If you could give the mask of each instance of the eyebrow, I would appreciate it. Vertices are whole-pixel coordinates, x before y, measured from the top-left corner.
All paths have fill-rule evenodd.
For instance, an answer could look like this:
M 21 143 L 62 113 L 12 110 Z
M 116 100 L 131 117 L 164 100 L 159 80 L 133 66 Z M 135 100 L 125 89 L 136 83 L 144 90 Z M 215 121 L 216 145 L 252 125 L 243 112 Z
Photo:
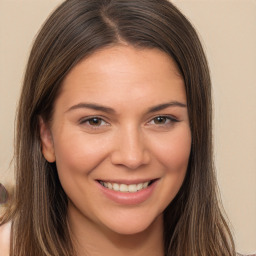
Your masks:
M 77 104 L 69 108 L 66 112 L 68 112 L 72 110 L 84 108 L 92 109 L 98 111 L 107 112 L 105 113 L 115 114 L 116 112 L 115 110 L 109 107 L 103 106 L 98 104 L 92 103 L 81 103 Z
M 97 104 L 93 103 L 80 103 L 75 105 L 74 105 L 67 110 L 66 112 L 68 112 L 74 110 L 83 108 L 92 109 L 98 111 L 100 111 L 111 114 L 116 114 L 116 111 L 113 109 L 112 108 Z M 161 104 L 154 106 L 150 108 L 145 112 L 150 113 L 151 113 L 163 110 L 169 107 L 179 107 L 186 108 L 187 106 L 186 104 L 176 101 L 172 101 L 170 102 Z
M 186 108 L 187 106 L 186 104 L 176 101 L 172 101 L 167 103 L 157 105 L 150 108 L 149 107 L 148 113 L 156 112 L 162 110 L 163 110 L 169 107 L 179 107 Z

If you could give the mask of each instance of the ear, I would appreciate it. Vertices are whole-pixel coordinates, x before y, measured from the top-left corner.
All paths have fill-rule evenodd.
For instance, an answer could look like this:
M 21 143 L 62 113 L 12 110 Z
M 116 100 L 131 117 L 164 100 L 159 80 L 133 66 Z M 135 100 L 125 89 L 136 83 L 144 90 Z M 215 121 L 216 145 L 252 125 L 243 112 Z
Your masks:
M 55 153 L 53 139 L 51 131 L 48 124 L 44 121 L 42 117 L 40 116 L 39 118 L 40 134 L 41 143 L 42 153 L 47 161 L 51 163 L 55 162 L 56 158 L 55 157 Z

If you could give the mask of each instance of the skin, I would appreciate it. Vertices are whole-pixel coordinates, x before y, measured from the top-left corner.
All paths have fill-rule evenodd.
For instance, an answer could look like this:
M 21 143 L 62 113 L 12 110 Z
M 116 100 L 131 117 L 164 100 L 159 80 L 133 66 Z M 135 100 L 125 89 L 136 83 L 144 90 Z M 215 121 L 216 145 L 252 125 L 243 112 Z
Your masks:
M 10 234 L 11 226 L 11 222 L 9 222 L 1 226 L 0 227 L 0 243 L 1 255 L 4 256 L 9 256 L 10 240 Z
M 69 199 L 68 212 L 68 220 L 73 241 L 79 255 L 129 255 L 163 255 L 163 212 L 179 191 L 186 173 L 191 145 L 191 137 L 188 114 L 186 104 L 186 94 L 183 80 L 175 64 L 169 56 L 157 49 L 138 49 L 125 45 L 120 45 L 102 49 L 77 64 L 66 77 L 63 82 L 61 92 L 55 103 L 53 118 L 50 124 L 45 123 L 41 118 L 41 129 L 42 151 L 47 161 L 52 162 L 56 161 L 60 181 Z M 150 197 L 141 203 L 129 205 L 117 203 L 106 197 L 99 188 L 98 180 L 106 180 L 111 181 L 117 179 L 131 181 L 141 179 L 148 180 L 157 179 L 154 189 Z M 113 109 L 107 112 L 90 108 L 85 104 L 95 104 Z M 161 105 L 162 109 L 149 110 Z

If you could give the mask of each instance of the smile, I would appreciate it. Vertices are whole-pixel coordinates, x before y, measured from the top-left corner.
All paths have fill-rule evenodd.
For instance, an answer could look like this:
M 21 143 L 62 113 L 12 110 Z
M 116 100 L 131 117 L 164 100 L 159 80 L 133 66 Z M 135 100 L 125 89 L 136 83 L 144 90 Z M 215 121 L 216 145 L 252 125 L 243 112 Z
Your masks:
M 104 196 L 112 201 L 113 201 L 119 205 L 137 205 L 146 201 L 149 199 L 155 190 L 160 179 L 158 177 L 157 179 L 150 180 L 152 179 L 146 180 L 129 181 L 121 180 L 117 181 L 117 180 L 113 181 L 109 180 L 97 180 L 96 185 L 97 183 L 98 187 Z
M 142 190 L 145 189 L 152 184 L 155 180 L 145 182 L 136 184 L 124 184 L 114 183 L 102 181 L 98 181 L 101 185 L 108 189 L 121 192 L 128 193 L 134 193 Z

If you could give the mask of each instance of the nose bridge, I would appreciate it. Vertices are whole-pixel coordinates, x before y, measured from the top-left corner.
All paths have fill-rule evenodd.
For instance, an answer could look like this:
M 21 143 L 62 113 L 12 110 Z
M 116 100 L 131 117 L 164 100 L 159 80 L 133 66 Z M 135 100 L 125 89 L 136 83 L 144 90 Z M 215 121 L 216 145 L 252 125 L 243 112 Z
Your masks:
M 115 150 L 114 151 L 112 155 L 112 162 L 115 164 L 124 165 L 129 168 L 131 169 L 135 169 L 139 167 L 141 165 L 147 164 L 149 161 L 149 153 L 146 148 L 145 139 L 140 128 L 135 125 L 129 125 L 126 126 L 119 130 L 119 133 L 117 137 Z

